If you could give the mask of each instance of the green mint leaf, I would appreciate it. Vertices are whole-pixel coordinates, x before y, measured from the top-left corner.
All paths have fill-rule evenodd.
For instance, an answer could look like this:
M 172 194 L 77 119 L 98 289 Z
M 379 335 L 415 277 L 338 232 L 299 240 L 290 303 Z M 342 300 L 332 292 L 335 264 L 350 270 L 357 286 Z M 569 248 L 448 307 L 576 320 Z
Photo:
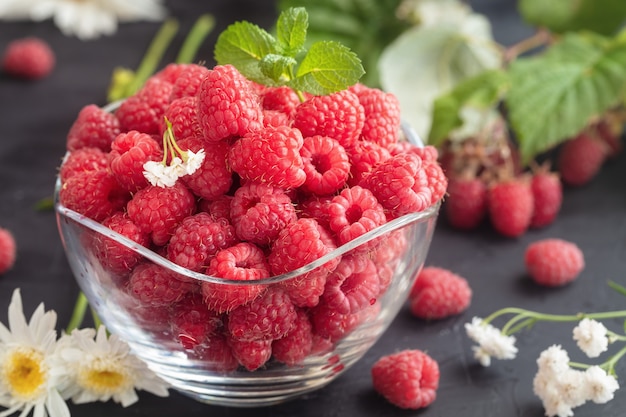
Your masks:
M 332 41 L 322 41 L 312 44 L 297 69 L 296 77 L 288 84 L 293 88 L 316 95 L 330 94 L 344 89 L 358 82 L 364 71 L 360 61 L 356 54 L 340 43 Z
M 278 42 L 273 36 L 263 29 L 256 25 L 245 21 L 230 24 L 219 36 L 215 46 L 214 55 L 216 61 L 219 65 L 232 64 L 247 78 L 256 82 L 264 84 L 271 82 L 261 69 L 259 63 L 265 55 L 277 53 L 277 48 Z
M 273 81 L 273 83 L 267 85 L 279 86 L 284 85 L 292 78 L 291 74 L 292 68 L 294 68 L 297 62 L 294 58 L 286 56 L 274 54 L 268 54 L 262 58 L 259 64 L 263 75 L 267 77 Z
M 484 71 L 476 76 L 463 80 L 448 93 L 437 98 L 434 103 L 433 110 L 433 120 L 427 143 L 437 146 L 447 138 L 451 131 L 462 125 L 463 120 L 459 114 L 464 107 L 468 106 L 480 109 L 493 108 L 500 102 L 509 86 L 509 80 L 506 72 L 498 69 Z
M 626 3 L 622 0 L 579 0 L 575 1 L 569 0 L 519 0 L 518 9 L 525 21 L 534 26 L 545 27 L 554 32 L 561 33 L 572 31 L 588 30 L 607 35 L 614 34 L 626 21 Z
M 565 35 L 560 43 L 554 45 L 543 55 L 525 58 L 520 58 L 513 63 L 510 70 L 511 87 L 505 99 L 512 128 L 518 141 L 523 162 L 527 163 L 536 156 L 580 132 L 587 124 L 592 117 L 600 115 L 622 99 L 626 82 L 626 42 L 620 39 L 610 40 L 598 35 L 594 36 L 577 33 L 570 33 Z
M 303 7 L 289 8 L 280 14 L 276 26 L 276 37 L 284 55 L 295 57 L 298 54 L 304 49 L 308 25 L 308 14 Z

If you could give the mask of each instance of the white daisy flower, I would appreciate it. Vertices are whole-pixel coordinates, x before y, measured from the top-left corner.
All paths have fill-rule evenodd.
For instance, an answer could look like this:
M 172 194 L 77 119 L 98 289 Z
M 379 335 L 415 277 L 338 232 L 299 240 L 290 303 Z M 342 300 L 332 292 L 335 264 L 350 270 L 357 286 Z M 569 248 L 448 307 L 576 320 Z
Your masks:
M 584 318 L 573 330 L 573 337 L 580 349 L 590 358 L 595 358 L 608 349 L 608 345 L 609 341 L 607 337 L 607 328 L 601 323 L 593 319 Z
M 20 411 L 20 417 L 28 415 L 32 410 L 35 416 L 69 417 L 70 412 L 59 391 L 68 384 L 68 377 L 64 370 L 55 366 L 56 330 L 56 314 L 53 310 L 45 312 L 43 303 L 38 306 L 28 323 L 24 315 L 20 292 L 18 288 L 13 292 L 8 311 L 9 328 L 0 322 L 0 405 L 7 409 L 0 412 L 0 417 L 4 417 Z
M 139 399 L 135 390 L 144 390 L 156 395 L 164 397 L 169 395 L 167 384 L 153 373 L 144 363 L 131 353 L 129 346 L 115 335 L 108 337 L 104 326 L 100 326 L 97 333 L 92 329 L 75 330 L 69 335 L 65 335 L 60 343 L 60 356 L 75 379 L 75 383 L 65 392 L 66 397 L 71 398 L 76 404 L 98 401 L 106 402 L 111 399 L 125 407 L 134 403 Z
M 152 161 L 147 161 L 143 166 L 144 171 L 143 172 L 144 177 L 154 186 L 158 186 L 164 188 L 173 186 L 176 182 L 179 176 L 176 171 L 169 166 L 164 165 L 162 162 Z
M 474 317 L 471 323 L 466 323 L 465 328 L 468 336 L 479 345 L 473 347 L 475 358 L 484 366 L 489 366 L 491 362 L 491 357 L 498 359 L 514 359 L 518 350 L 515 345 L 516 340 L 514 336 L 506 336 L 497 328 L 488 323 L 486 323 L 480 318 Z

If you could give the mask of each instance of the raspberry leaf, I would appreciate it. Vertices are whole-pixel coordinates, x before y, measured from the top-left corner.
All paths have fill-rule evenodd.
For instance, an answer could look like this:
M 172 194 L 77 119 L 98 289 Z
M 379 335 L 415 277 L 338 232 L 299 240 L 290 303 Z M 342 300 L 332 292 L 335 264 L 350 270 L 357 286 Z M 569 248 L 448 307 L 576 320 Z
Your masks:
M 581 131 L 593 117 L 597 116 L 619 102 L 623 95 L 626 84 L 626 74 L 623 70 L 626 65 L 626 39 L 608 39 L 598 35 L 575 33 L 570 33 L 565 35 L 560 43 L 554 45 L 543 55 L 517 59 L 511 66 L 511 87 L 506 98 L 506 102 L 511 124 L 517 138 L 523 162 L 527 163 L 535 156 L 547 150 Z
M 289 8 L 279 15 L 276 27 L 276 34 L 279 45 L 284 55 L 291 56 L 295 56 L 303 50 L 305 44 L 308 25 L 308 15 L 306 11 L 303 7 Z

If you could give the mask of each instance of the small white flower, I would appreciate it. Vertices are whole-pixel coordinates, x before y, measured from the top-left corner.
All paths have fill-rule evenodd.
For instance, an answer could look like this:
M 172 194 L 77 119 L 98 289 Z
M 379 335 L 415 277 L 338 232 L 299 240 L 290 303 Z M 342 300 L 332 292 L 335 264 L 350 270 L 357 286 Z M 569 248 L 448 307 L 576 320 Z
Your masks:
M 557 376 L 565 372 L 569 369 L 569 364 L 570 360 L 567 351 L 563 349 L 560 345 L 552 345 L 541 353 L 537 361 L 539 372 L 552 376 Z
M 74 331 L 69 335 L 65 335 L 61 342 L 61 358 L 74 377 L 75 383 L 64 394 L 78 404 L 87 402 L 100 401 L 105 402 L 111 399 L 126 407 L 138 401 L 136 390 L 144 390 L 163 397 L 168 396 L 167 384 L 153 373 L 144 363 L 131 353 L 129 346 L 115 335 L 107 336 L 105 327 L 101 325 L 96 334 L 94 329 Z
M 468 336 L 479 345 L 473 348 L 475 358 L 484 366 L 489 366 L 491 362 L 491 357 L 498 359 L 514 359 L 518 350 L 515 346 L 515 337 L 505 335 L 498 329 L 490 324 L 486 323 L 480 318 L 474 317 L 471 323 L 466 323 L 465 328 Z
M 172 178 L 178 178 L 187 174 L 187 169 L 185 165 L 180 157 L 176 157 L 171 160 L 168 166 L 165 167 L 165 171 L 169 173 Z
M 607 337 L 607 329 L 603 324 L 595 320 L 584 318 L 573 330 L 573 337 L 579 347 L 588 357 L 593 358 L 598 357 L 603 352 L 607 350 L 609 341 Z
M 617 380 L 612 376 L 607 374 L 603 369 L 598 366 L 592 366 L 586 369 L 585 374 L 586 385 L 588 390 L 588 399 L 599 404 L 605 403 L 613 399 L 614 393 L 619 387 Z
M 8 408 L 0 413 L 1 417 L 7 416 L 19 411 L 21 416 L 27 416 L 32 410 L 35 416 L 70 417 L 69 409 L 58 390 L 67 385 L 68 378 L 63 368 L 55 367 L 56 329 L 56 314 L 53 310 L 45 312 L 43 304 L 39 304 L 28 323 L 24 315 L 20 292 L 18 288 L 13 292 L 8 311 L 9 328 L 0 322 L 0 406 Z
M 169 166 L 167 166 L 160 162 L 154 161 L 147 161 L 143 166 L 144 171 L 143 174 L 146 179 L 154 186 L 158 186 L 164 188 L 173 186 L 176 182 L 178 178 L 178 174 Z
M 191 175 L 200 168 L 205 158 L 205 154 L 204 149 L 200 149 L 196 154 L 190 150 L 186 151 L 187 153 L 187 160 L 185 164 L 186 170 L 186 175 Z

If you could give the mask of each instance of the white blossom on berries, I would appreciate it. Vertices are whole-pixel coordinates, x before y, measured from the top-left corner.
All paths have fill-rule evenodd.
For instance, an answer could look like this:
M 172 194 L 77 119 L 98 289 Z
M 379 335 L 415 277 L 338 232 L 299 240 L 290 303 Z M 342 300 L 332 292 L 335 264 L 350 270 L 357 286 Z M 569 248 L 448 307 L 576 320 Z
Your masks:
M 603 352 L 607 350 L 609 341 L 607 337 L 607 328 L 601 323 L 595 320 L 584 318 L 573 330 L 573 337 L 579 347 L 588 357 L 593 358 L 598 357 Z
M 474 357 L 484 366 L 489 366 L 491 363 L 491 357 L 502 360 L 515 358 L 518 350 L 515 345 L 516 340 L 514 336 L 508 336 L 502 333 L 499 329 L 488 323 L 485 323 L 482 318 L 474 317 L 471 323 L 466 323 L 465 327 L 468 337 L 479 344 L 473 347 Z
M 190 175 L 197 171 L 201 167 L 203 162 L 205 158 L 205 154 L 204 149 L 200 149 L 196 154 L 190 150 L 186 151 L 187 155 L 187 159 L 184 165 L 186 170 L 186 175 Z
M 0 322 L 0 406 L 7 408 L 0 412 L 0 416 L 4 417 L 20 411 L 20 416 L 27 416 L 32 411 L 35 416 L 69 417 L 70 412 L 60 392 L 70 382 L 64 368 L 55 366 L 57 334 L 55 329 L 56 323 L 56 312 L 44 310 L 43 302 L 35 310 L 29 322 L 24 315 L 20 291 L 17 289 L 13 292 L 8 311 L 9 328 Z
M 97 332 L 93 329 L 74 330 L 70 335 L 66 335 L 60 340 L 61 350 L 61 357 L 75 382 L 64 394 L 78 404 L 96 401 L 106 402 L 111 399 L 125 407 L 134 403 L 139 399 L 135 390 L 144 390 L 158 396 L 168 396 L 168 385 L 151 371 L 146 364 L 131 353 L 129 346 L 115 335 L 107 336 L 105 326 L 100 326 Z
M 164 165 L 162 162 L 152 161 L 147 161 L 143 166 L 144 171 L 143 172 L 144 177 L 148 180 L 151 185 L 164 188 L 173 186 L 176 182 L 179 176 L 177 172 L 169 166 Z

